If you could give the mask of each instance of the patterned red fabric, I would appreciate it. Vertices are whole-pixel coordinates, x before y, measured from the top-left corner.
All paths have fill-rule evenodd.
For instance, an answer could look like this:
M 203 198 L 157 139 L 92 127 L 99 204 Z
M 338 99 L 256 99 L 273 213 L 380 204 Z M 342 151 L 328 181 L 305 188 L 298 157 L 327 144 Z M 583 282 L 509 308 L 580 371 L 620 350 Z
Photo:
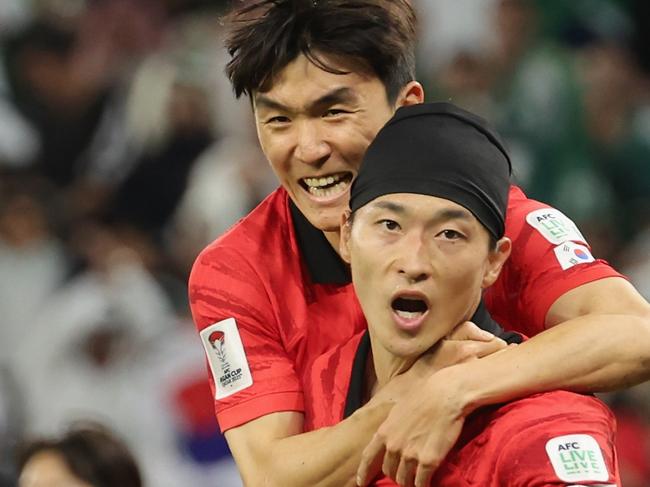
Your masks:
M 272 412 L 304 410 L 303 382 L 311 361 L 324 352 L 346 342 L 366 325 L 351 284 L 316 284 L 312 282 L 298 246 L 289 208 L 288 194 L 281 188 L 270 195 L 256 209 L 203 251 L 194 264 L 189 283 L 190 306 L 198 331 L 229 317 L 235 317 L 253 379 L 253 385 L 214 403 L 222 432 Z M 552 303 L 565 292 L 587 282 L 619 274 L 602 261 L 577 265 L 565 271 L 560 266 L 550 243 L 525 221 L 527 213 L 547 206 L 529 199 L 516 187 L 512 186 L 505 232 L 513 241 L 513 252 L 498 281 L 487 293 L 486 304 L 493 317 L 505 328 L 532 336 L 543 330 L 545 315 Z M 214 392 L 213 377 L 210 384 Z
M 312 283 L 303 265 L 291 220 L 286 192 L 282 188 L 271 195 L 247 217 L 202 252 L 196 262 L 190 278 L 190 303 L 195 322 L 199 330 L 226 318 L 235 317 L 253 378 L 253 386 L 216 402 L 217 418 L 223 431 L 272 412 L 285 411 L 303 411 L 304 404 L 300 372 L 306 370 L 310 360 L 351 337 L 366 326 L 361 310 L 351 285 L 325 285 Z
M 554 252 L 556 245 L 549 242 L 541 233 L 526 222 L 527 215 L 533 211 L 551 207 L 532 199 L 528 199 L 521 189 L 511 186 L 506 221 L 506 236 L 513 241 L 511 254 L 498 279 L 485 293 L 485 303 L 493 318 L 506 330 L 514 330 L 530 337 L 544 330 L 546 314 L 553 303 L 565 293 L 581 285 L 607 277 L 624 277 L 602 260 L 585 263 L 563 270 Z
M 492 407 L 480 409 L 468 417 L 458 442 L 436 473 L 430 485 L 438 487 L 480 486 L 485 487 L 520 487 L 582 485 L 620 485 L 619 472 L 614 446 L 615 420 L 610 410 L 596 398 L 563 391 L 555 391 Z M 352 340 L 314 360 L 305 391 L 307 428 L 315 429 L 336 424 L 343 418 L 353 362 L 362 333 Z M 549 440 L 568 435 L 587 435 L 595 439 L 602 454 L 608 475 L 606 480 L 586 481 L 578 476 L 571 482 L 561 481 L 552 464 L 546 446 Z M 386 487 L 398 485 L 382 476 L 371 485 Z M 562 452 L 554 452 L 558 457 Z

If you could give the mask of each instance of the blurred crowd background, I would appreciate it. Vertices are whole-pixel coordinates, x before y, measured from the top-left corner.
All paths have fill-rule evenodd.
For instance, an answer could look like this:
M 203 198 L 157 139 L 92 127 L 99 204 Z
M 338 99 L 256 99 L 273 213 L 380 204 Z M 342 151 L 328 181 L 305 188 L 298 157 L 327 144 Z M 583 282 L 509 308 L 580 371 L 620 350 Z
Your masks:
M 98 420 L 124 439 L 136 456 L 149 486 L 241 486 L 214 417 L 201 345 L 189 315 L 186 286 L 189 269 L 197 253 L 276 187 L 276 181 L 258 147 L 248 101 L 235 101 L 223 70 L 228 57 L 221 44 L 223 12 L 231 0 L 0 0 L 0 487 L 15 485 L 15 446 L 35 435 L 58 435 L 77 419 Z M 428 101 L 449 100 L 489 118 L 505 137 L 512 153 L 516 180 L 530 196 L 556 206 L 576 221 L 596 254 L 621 270 L 650 300 L 650 1 L 634 0 L 412 0 L 420 14 L 419 78 L 425 85 Z M 626 487 L 650 486 L 650 386 L 604 396 L 618 416 L 620 460 Z

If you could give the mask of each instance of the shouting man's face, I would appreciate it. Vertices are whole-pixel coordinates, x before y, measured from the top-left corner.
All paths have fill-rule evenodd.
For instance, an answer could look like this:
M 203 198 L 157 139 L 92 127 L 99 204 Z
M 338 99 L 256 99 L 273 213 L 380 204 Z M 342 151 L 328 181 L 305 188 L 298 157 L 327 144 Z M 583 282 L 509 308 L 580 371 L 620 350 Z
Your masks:
M 258 135 L 263 150 L 279 180 L 303 215 L 316 227 L 327 232 L 338 232 L 341 215 L 348 205 L 350 184 L 356 176 L 367 147 L 400 105 L 423 102 L 421 86 L 415 82 L 409 83 L 398 96 L 394 104 L 389 103 L 385 88 L 380 79 L 350 62 L 339 62 L 327 57 L 328 65 L 349 74 L 334 74 L 319 68 L 302 55 L 288 65 L 275 77 L 270 90 L 254 93 L 253 100 Z
M 457 325 L 471 318 L 480 300 L 482 290 L 494 282 L 509 253 L 510 241 L 502 238 L 492 249 L 489 233 L 469 210 L 449 200 L 420 194 L 400 193 L 381 196 L 357 210 L 352 220 L 343 225 L 341 253 L 350 264 L 354 286 L 367 320 L 374 347 L 376 343 L 392 355 L 403 358 L 416 358 L 446 335 Z

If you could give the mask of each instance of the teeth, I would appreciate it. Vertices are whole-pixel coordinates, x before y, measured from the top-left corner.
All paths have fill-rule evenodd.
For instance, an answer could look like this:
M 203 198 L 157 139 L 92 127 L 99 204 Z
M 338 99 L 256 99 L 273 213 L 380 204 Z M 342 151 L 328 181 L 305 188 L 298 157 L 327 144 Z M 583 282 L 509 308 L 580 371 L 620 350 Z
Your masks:
M 395 310 L 396 314 L 401 317 L 405 319 L 414 319 L 419 317 L 423 315 L 423 312 L 412 312 L 399 310 Z
M 324 189 L 310 186 L 309 189 L 309 193 L 317 197 L 326 197 L 334 195 L 343 192 L 346 188 L 348 186 L 346 182 L 341 182 L 335 185 Z
M 316 188 L 332 184 L 336 182 L 340 181 L 343 176 L 342 174 L 335 175 L 326 177 L 314 178 L 304 178 L 303 181 L 311 188 Z

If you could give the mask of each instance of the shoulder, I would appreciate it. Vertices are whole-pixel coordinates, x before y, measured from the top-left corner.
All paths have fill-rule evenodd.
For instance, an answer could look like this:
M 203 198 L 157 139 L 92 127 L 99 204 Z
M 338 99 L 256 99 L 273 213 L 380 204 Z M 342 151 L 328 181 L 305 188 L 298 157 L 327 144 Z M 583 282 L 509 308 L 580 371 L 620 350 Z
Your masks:
M 596 398 L 562 391 L 540 394 L 510 403 L 500 408 L 495 421 L 491 424 L 492 432 L 490 442 L 498 444 L 496 471 L 500 481 L 510 485 L 561 485 L 586 481 L 598 481 L 607 482 L 616 481 L 618 475 L 614 448 L 615 420 L 608 408 Z
M 215 273 L 222 274 L 228 277 L 236 278 L 247 271 L 264 269 L 262 262 L 280 259 L 292 240 L 291 233 L 291 223 L 286 192 L 281 188 L 272 193 L 250 213 L 235 224 L 225 233 L 204 248 L 195 260 L 190 276 L 190 285 L 199 283 L 207 276 L 211 279 Z
M 197 257 L 190 272 L 188 290 L 191 308 L 199 329 L 224 317 L 237 316 L 242 323 L 252 313 L 267 313 L 270 305 L 269 290 L 275 286 L 273 279 L 280 279 L 291 267 L 300 265 L 294 248 L 286 191 L 277 190 L 266 198 L 260 205 L 223 235 L 207 246 Z M 268 321 L 268 316 L 260 317 L 258 322 Z
M 260 204 L 247 215 L 235 223 L 232 227 L 206 247 L 200 256 L 209 256 L 226 248 L 238 249 L 244 252 L 258 249 L 262 247 L 266 250 L 272 250 L 269 244 L 287 238 L 290 232 L 291 219 L 289 210 L 288 195 L 284 189 L 279 188 L 264 199 Z
M 499 421 L 503 421 L 505 425 L 513 425 L 518 428 L 535 429 L 541 424 L 549 424 L 573 425 L 577 422 L 587 424 L 593 421 L 606 427 L 614 427 L 614 416 L 608 407 L 601 401 L 593 396 L 564 391 L 553 391 L 532 395 L 525 398 L 507 403 L 499 407 L 493 414 Z M 515 431 L 508 431 L 508 435 Z
M 560 211 L 545 203 L 527 197 L 519 187 L 512 185 L 510 188 L 506 221 L 506 235 L 513 240 L 518 238 L 522 232 L 539 234 L 540 239 L 551 245 L 558 245 L 567 241 L 585 242 L 584 237 L 572 221 Z
M 548 310 L 560 296 L 584 284 L 607 277 L 621 276 L 604 261 L 594 258 L 584 237 L 574 223 L 559 210 L 529 198 L 516 186 L 511 185 L 505 235 L 513 241 L 512 252 L 497 281 L 486 293 L 486 302 L 491 313 L 502 326 L 533 336 L 545 329 Z

